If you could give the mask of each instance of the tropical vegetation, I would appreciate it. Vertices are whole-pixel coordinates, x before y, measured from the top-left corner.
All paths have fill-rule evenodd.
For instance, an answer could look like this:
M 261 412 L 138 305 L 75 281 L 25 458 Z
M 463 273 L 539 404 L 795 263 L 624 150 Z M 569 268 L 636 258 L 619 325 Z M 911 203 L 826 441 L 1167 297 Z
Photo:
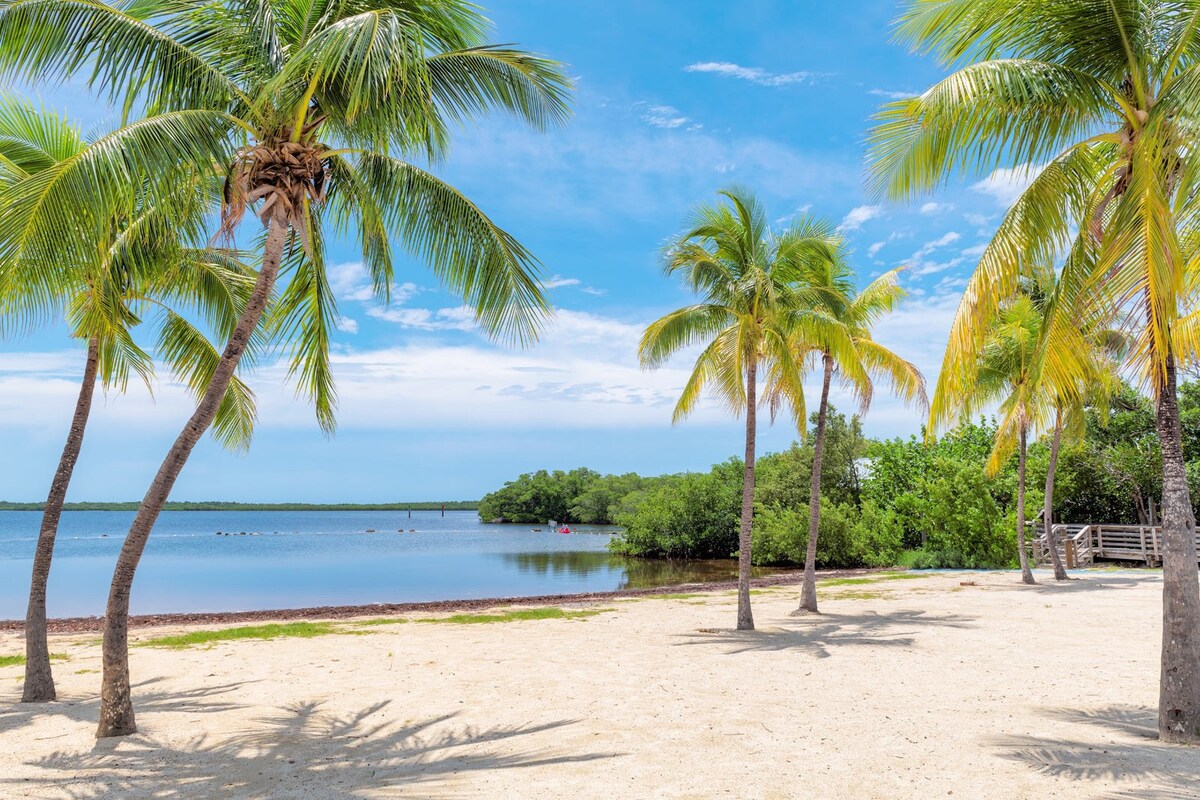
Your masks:
M 1200 743 L 1200 597 L 1193 518 L 1181 438 L 1176 371 L 1200 352 L 1200 311 L 1195 310 L 1199 161 L 1194 157 L 1200 99 L 1200 6 L 1173 0 L 911 0 L 899 18 L 898 37 L 953 71 L 920 95 L 886 105 L 872 134 L 871 172 L 880 191 L 896 201 L 926 193 L 961 171 L 987 174 L 998 168 L 1023 170 L 1032 179 L 1007 212 L 969 282 L 952 329 L 938 388 L 960 397 L 994 321 L 1034 265 L 1063 264 L 1063 295 L 1087 299 L 1076 306 L 1086 318 L 1060 321 L 1046 335 L 1056 358 L 1046 361 L 1049 382 L 1068 396 L 1084 389 L 1071 378 L 1081 373 L 1085 352 L 1070 347 L 1071 331 L 1100 328 L 1121 314 L 1133 335 L 1129 366 L 1153 395 L 1162 462 L 1162 508 L 1164 580 L 1159 735 L 1165 741 Z

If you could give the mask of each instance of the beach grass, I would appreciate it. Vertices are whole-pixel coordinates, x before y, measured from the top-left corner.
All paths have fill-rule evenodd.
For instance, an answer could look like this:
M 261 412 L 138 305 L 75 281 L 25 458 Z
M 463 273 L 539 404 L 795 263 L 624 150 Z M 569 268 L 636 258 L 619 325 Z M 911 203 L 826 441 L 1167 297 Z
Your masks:
M 23 666 L 27 658 L 23 655 L 0 655 L 0 668 L 14 666 Z M 50 654 L 51 660 L 63 661 L 69 660 L 69 656 L 65 654 L 54 653 Z
M 520 609 L 490 614 L 457 614 L 447 617 L 416 620 L 421 623 L 480 624 L 503 623 L 530 620 L 557 619 L 577 619 L 595 616 L 611 609 L 580 610 L 570 611 L 555 607 L 543 607 L 545 608 Z
M 292 622 L 290 623 L 275 623 L 210 630 L 200 630 L 176 635 L 157 637 L 136 644 L 141 647 L 155 647 L 176 649 L 219 642 L 251 639 L 264 640 L 283 638 L 310 638 L 339 632 L 331 622 Z
M 904 572 L 898 573 L 883 573 L 871 576 L 840 578 L 832 578 L 818 581 L 818 587 L 869 584 L 884 581 L 921 579 L 929 576 L 925 574 L 916 574 Z
M 386 617 L 357 621 L 350 623 L 356 627 L 368 627 L 392 625 L 401 624 L 405 624 L 409 622 L 408 618 L 398 617 Z
M 879 590 L 854 590 L 852 589 L 828 594 L 825 599 L 834 600 L 868 600 L 883 599 L 891 596 L 890 592 Z

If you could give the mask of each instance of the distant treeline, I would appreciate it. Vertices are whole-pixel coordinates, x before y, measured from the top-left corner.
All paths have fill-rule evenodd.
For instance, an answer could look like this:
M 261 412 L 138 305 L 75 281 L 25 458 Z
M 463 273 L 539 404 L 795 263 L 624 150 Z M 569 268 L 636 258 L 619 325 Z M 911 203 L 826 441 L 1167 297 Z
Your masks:
M 816 564 L 823 567 L 884 566 L 1003 568 L 1015 566 L 1016 458 L 1010 459 L 995 476 L 985 470 L 996 430 L 994 420 L 967 423 L 938 437 L 881 440 L 864 437 L 859 420 L 830 410 L 820 491 L 821 514 Z M 524 474 L 479 501 L 481 519 L 544 524 L 548 520 L 613 523 L 626 529 L 611 545 L 619 553 L 644 557 L 721 558 L 736 553 L 743 473 L 741 460 L 734 458 L 701 472 L 666 476 L 604 475 L 588 469 Z M 1152 403 L 1126 386 L 1104 408 L 1087 408 L 1083 430 L 1064 441 L 1057 469 L 1056 519 L 1067 523 L 1156 523 L 1161 494 L 1161 464 Z M 807 441 L 757 459 L 753 559 L 760 564 L 795 564 L 804 562 L 813 449 L 811 435 Z M 1200 382 L 1186 382 L 1178 390 L 1188 481 L 1200 515 Z M 1026 514 L 1031 518 L 1040 511 L 1049 450 L 1046 441 L 1036 441 L 1029 446 Z
M 472 511 L 479 509 L 479 501 L 419 502 L 368 504 L 360 503 L 321 504 L 309 503 L 255 503 L 208 501 L 176 501 L 165 504 L 165 510 L 172 511 L 405 511 L 409 510 L 424 511 L 439 511 L 444 506 L 445 510 Z M 122 502 L 73 502 L 64 504 L 64 511 L 136 511 L 140 504 L 135 501 Z M 0 501 L 0 511 L 41 511 L 44 503 L 29 503 Z

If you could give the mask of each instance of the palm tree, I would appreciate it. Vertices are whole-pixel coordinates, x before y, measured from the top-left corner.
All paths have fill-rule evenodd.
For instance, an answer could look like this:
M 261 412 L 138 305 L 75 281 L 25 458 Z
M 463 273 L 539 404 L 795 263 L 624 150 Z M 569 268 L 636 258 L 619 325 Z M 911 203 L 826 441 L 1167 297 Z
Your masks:
M 158 314 L 159 352 L 194 391 L 200 392 L 219 355 L 202 332 L 181 311 L 193 310 L 220 330 L 232 328 L 252 285 L 252 278 L 233 253 L 189 245 L 189 227 L 197 227 L 201 203 L 191 204 L 191 218 L 177 225 L 158 208 L 144 207 L 133 195 L 118 207 L 88 210 L 110 222 L 106 237 L 94 243 L 87 262 L 56 259 L 54 253 L 23 252 L 18 248 L 4 248 L 5 257 L 0 262 L 0 327 L 26 327 L 47 316 L 65 314 L 73 338 L 86 346 L 83 376 L 67 439 L 45 503 L 34 560 L 26 624 L 26 657 L 23 702 L 40 702 L 56 699 L 47 641 L 46 590 L 58 524 L 72 474 L 81 449 L 97 379 L 108 389 L 124 390 L 133 374 L 150 386 L 153 370 L 152 356 L 136 343 L 131 333 L 146 313 Z M 86 141 L 67 119 L 13 97 L 0 97 L 0 210 L 6 206 L 10 192 L 20 196 L 24 185 L 103 144 Z M 254 398 L 247 386 L 235 377 L 218 413 L 215 432 L 223 444 L 236 449 L 248 444 L 254 421 Z
M 1111 399 L 1120 389 L 1119 368 L 1127 353 L 1128 340 L 1124 332 L 1118 328 L 1089 331 L 1078 329 L 1072 321 L 1088 317 L 1077 309 L 1064 309 L 1056 296 L 1061 284 L 1055 283 L 1040 327 L 1045 334 L 1039 344 L 1042 358 L 1052 358 L 1063 349 L 1063 343 L 1051 341 L 1049 334 L 1056 331 L 1055 314 L 1062 315 L 1070 324 L 1065 328 L 1075 340 L 1071 346 L 1082 349 L 1086 356 L 1083 362 L 1086 372 L 1078 376 L 1074 391 L 1050 391 L 1050 399 L 1053 404 L 1053 422 L 1044 490 L 1043 527 L 1056 581 L 1070 580 L 1058 551 L 1058 542 L 1053 523 L 1053 502 L 1057 464 L 1064 435 L 1071 441 L 1081 440 L 1086 432 L 1085 408 L 1089 405 L 1100 410 L 1099 419 L 1107 419 L 1107 409 Z M 1075 331 L 1083 335 L 1075 337 Z
M 1200 353 L 1200 326 L 1186 323 L 1186 308 L 1196 288 L 1195 271 L 1198 163 L 1194 158 L 1200 93 L 1200 4 L 1187 0 L 910 0 L 899 24 L 899 36 L 955 70 L 920 96 L 888 103 L 872 136 L 871 168 L 882 191 L 899 200 L 933 189 L 959 169 L 986 173 L 1000 167 L 1024 169 L 1033 180 L 1007 212 L 970 281 L 951 332 L 946 363 L 961 366 L 973 360 L 1005 298 L 1012 297 L 1018 277 L 1036 263 L 1054 263 L 1079 229 L 1085 246 L 1094 256 L 1095 270 L 1071 279 L 1071 289 L 1099 301 L 1085 305 L 1095 314 L 1130 311 L 1137 336 L 1132 360 L 1153 394 L 1163 458 L 1163 638 L 1158 731 L 1162 740 L 1200 744 L 1200 594 L 1194 526 L 1182 452 L 1175 369 Z M 950 380 L 959 381 L 967 371 L 955 368 Z
M 648 325 L 639 345 L 639 357 L 644 367 L 657 368 L 678 352 L 694 346 L 703 346 L 674 410 L 673 421 L 677 423 L 691 413 L 709 386 L 734 414 L 745 413 L 745 456 L 739 542 L 738 630 L 754 629 L 749 590 L 753 519 L 758 392 L 760 376 L 770 376 L 769 396 L 775 404 L 786 403 L 801 423 L 805 419 L 800 369 L 802 365 L 791 344 L 798 325 L 825 332 L 825 325 L 811 313 L 811 297 L 800 284 L 801 267 L 810 260 L 829 257 L 829 241 L 820 230 L 802 218 L 780 233 L 772 232 L 763 207 L 747 189 L 732 188 L 719 193 L 725 202 L 698 207 L 693 226 L 675 239 L 666 254 L 666 274 L 681 274 L 685 285 L 700 296 L 700 302 L 673 312 Z
M 998 403 L 999 420 L 992 450 L 985 471 L 994 477 L 1016 449 L 1018 459 L 1016 513 L 1016 530 L 1022 582 L 1031 585 L 1036 583 L 1031 569 L 1025 536 L 1025 504 L 1027 448 L 1030 431 L 1046 427 L 1045 414 L 1054 401 L 1045 392 L 1046 383 L 1040 380 L 1041 354 L 1038 347 L 1041 336 L 1042 311 L 1030 294 L 1020 294 L 1003 305 L 979 354 L 969 398 L 964 400 L 961 416 L 969 419 L 979 407 Z
M 905 294 L 898 282 L 899 268 L 881 275 L 860 292 L 856 292 L 846 250 L 841 240 L 828 225 L 821 225 L 830 244 L 828 258 L 815 258 L 804 261 L 800 282 L 814 301 L 813 312 L 828 321 L 821 329 L 808 324 L 793 332 L 793 348 L 800 356 L 819 361 L 822 369 L 822 389 L 815 434 L 809 506 L 809 527 L 801 601 L 797 612 L 818 613 L 815 568 L 820 512 L 821 471 L 830 386 L 834 376 L 858 398 L 861 414 L 866 412 L 872 399 L 875 380 L 884 379 L 903 401 L 926 405 L 924 378 L 915 366 L 872 339 L 871 329 L 882 316 L 892 311 Z M 833 331 L 833 336 L 821 335 Z
M 105 618 L 99 737 L 135 732 L 128 666 L 127 621 L 132 578 L 155 521 L 197 440 L 210 424 L 241 357 L 270 303 L 275 306 L 268 327 L 293 345 L 291 372 L 314 401 L 321 426 L 333 429 L 334 390 L 328 355 L 329 332 L 337 316 L 324 264 L 325 230 L 356 235 L 378 296 L 386 297 L 392 279 L 392 237 L 428 263 L 444 286 L 464 296 L 485 332 L 522 343 L 533 341 L 548 310 L 533 256 L 453 188 L 395 154 L 439 158 L 448 147 L 449 127 L 497 107 L 540 127 L 566 119 L 570 86 L 558 63 L 511 48 L 486 45 L 487 22 L 474 5 L 458 0 L 430 4 L 367 0 L 230 0 L 198 6 L 158 0 L 113 5 L 97 0 L 14 0 L 0 8 L 0 73 L 30 80 L 87 69 L 93 87 L 126 106 L 140 103 L 157 113 L 142 130 L 133 157 L 141 177 L 181 160 L 209 170 L 217 163 L 225 179 L 220 232 L 232 236 L 248 209 L 265 224 L 262 261 L 253 290 L 200 402 L 163 461 L 132 523 L 114 572 Z M 48 211 L 43 227 L 70 230 L 68 217 Z M 272 300 L 281 266 L 291 277 L 276 302 Z

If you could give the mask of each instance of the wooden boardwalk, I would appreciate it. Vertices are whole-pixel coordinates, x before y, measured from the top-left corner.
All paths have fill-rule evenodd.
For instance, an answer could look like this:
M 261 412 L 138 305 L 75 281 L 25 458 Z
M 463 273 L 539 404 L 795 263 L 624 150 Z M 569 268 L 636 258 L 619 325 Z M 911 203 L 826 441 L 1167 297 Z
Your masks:
M 1090 524 L 1086 525 L 1070 524 L 1054 524 L 1054 530 L 1058 540 L 1059 552 L 1067 568 L 1087 566 L 1099 560 L 1126 561 L 1139 561 L 1149 566 L 1160 566 L 1162 558 L 1161 527 L 1145 525 Z M 1035 538 L 1035 553 L 1040 562 L 1048 562 L 1050 557 L 1043 526 L 1038 525 L 1039 534 Z M 1195 539 L 1200 559 L 1200 532 Z

